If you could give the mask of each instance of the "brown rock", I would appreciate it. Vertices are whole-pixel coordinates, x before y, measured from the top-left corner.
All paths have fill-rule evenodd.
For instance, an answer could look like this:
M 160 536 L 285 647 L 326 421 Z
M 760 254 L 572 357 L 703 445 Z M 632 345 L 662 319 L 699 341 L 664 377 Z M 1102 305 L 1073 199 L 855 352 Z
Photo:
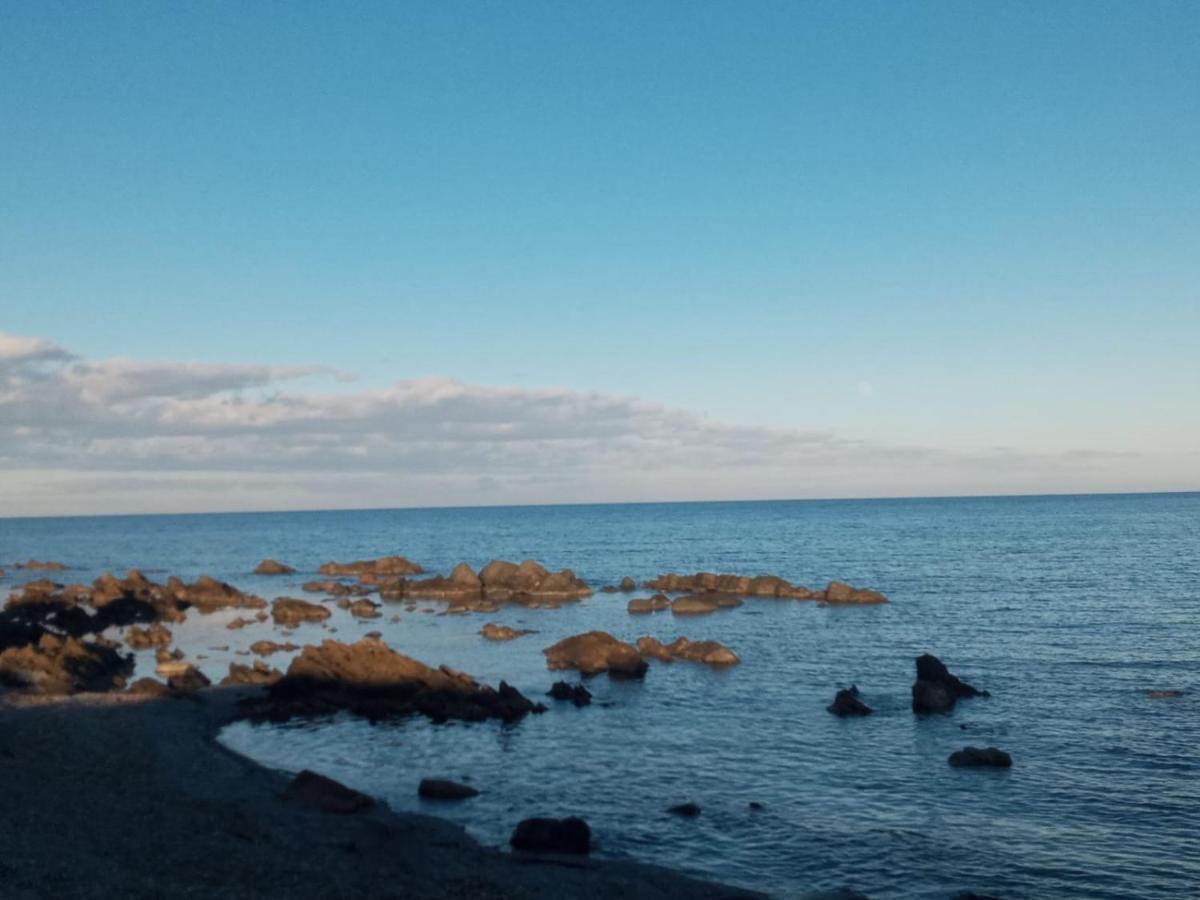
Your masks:
M 348 609 L 351 615 L 358 618 L 369 619 L 379 618 L 381 614 L 378 610 L 378 605 L 366 599 L 359 599 L 349 604 Z
M 485 639 L 493 641 L 508 641 L 536 632 L 529 630 L 522 630 L 492 623 L 487 623 L 481 628 L 480 633 Z
M 165 697 L 171 694 L 170 688 L 164 683 L 152 678 L 145 677 L 135 681 L 128 689 L 127 693 L 149 697 Z
M 309 770 L 302 770 L 290 783 L 285 793 L 285 797 L 300 804 L 328 814 L 354 814 L 373 807 L 375 803 L 374 799 L 331 779 Z
M 126 636 L 126 642 L 131 648 L 136 650 L 161 647 L 169 647 L 173 639 L 172 633 L 165 627 L 158 623 L 147 628 L 141 628 L 137 626 L 131 626 Z
M 133 656 L 120 654 L 115 643 L 105 640 L 85 641 L 72 637 L 61 638 L 46 632 L 35 644 L 5 649 L 0 655 L 0 683 L 46 694 L 67 694 L 85 691 L 106 691 L 124 688 L 126 677 L 134 670 Z
M 331 613 L 327 607 L 295 598 L 280 597 L 273 602 L 271 608 L 271 614 L 275 624 L 292 626 L 305 622 L 318 622 L 330 618 Z
M 636 590 L 637 586 L 635 581 L 632 577 L 626 576 L 620 580 L 619 588 L 623 592 L 631 592 Z
M 360 576 L 364 574 L 383 576 L 404 576 L 423 573 L 422 567 L 400 556 L 391 556 L 373 560 L 363 560 L 347 563 L 328 562 L 319 568 L 319 574 L 341 576 Z
M 611 676 L 640 678 L 646 673 L 647 665 L 635 647 L 618 640 L 606 632 L 594 631 L 567 638 L 544 650 L 549 670 L 578 669 L 585 677 L 607 671 Z
M 200 670 L 188 664 L 184 669 L 168 676 L 167 685 L 172 691 L 180 693 L 191 693 L 210 686 L 211 682 Z
M 206 575 L 201 575 L 193 585 L 188 585 L 178 578 L 173 577 L 168 581 L 167 590 L 175 599 L 195 607 L 203 614 L 226 608 L 242 608 L 261 609 L 266 607 L 266 601 L 257 596 L 245 594 L 231 585 L 221 582 Z
M 671 612 L 676 615 L 705 615 L 716 611 L 719 605 L 715 595 L 703 594 L 689 594 L 676 598 L 671 605 Z
M 252 653 L 263 656 L 270 655 L 277 652 L 292 652 L 300 648 L 298 646 L 290 643 L 279 644 L 269 640 L 262 640 L 252 643 L 249 648 Z
M 645 614 L 670 608 L 671 602 L 664 594 L 656 594 L 648 598 L 635 598 L 629 601 L 627 608 L 628 612 L 632 614 Z
M 254 574 L 263 575 L 283 575 L 294 574 L 296 570 L 291 567 L 272 559 L 263 559 L 254 570 Z
M 31 559 L 23 563 L 17 563 L 15 568 L 36 571 L 61 571 L 67 569 L 66 565 L 59 562 L 49 561 L 40 561 Z
M 638 651 L 644 656 L 666 662 L 681 660 L 703 663 L 712 666 L 725 666 L 737 664 L 741 661 L 730 649 L 715 641 L 691 641 L 685 637 L 680 637 L 665 645 L 652 637 L 640 637 L 637 642 Z

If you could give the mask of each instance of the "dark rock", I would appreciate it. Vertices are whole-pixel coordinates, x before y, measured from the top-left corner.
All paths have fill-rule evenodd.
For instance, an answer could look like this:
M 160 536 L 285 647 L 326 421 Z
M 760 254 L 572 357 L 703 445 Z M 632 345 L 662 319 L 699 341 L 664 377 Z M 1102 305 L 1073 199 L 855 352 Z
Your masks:
M 362 619 L 372 619 L 380 617 L 379 606 L 371 601 L 366 599 L 360 599 L 352 602 L 348 606 L 348 610 L 352 616 Z
M 263 575 L 283 575 L 294 574 L 296 570 L 291 567 L 272 559 L 263 559 L 254 570 L 254 574 Z
M 400 556 L 391 556 L 373 560 L 363 560 L 347 563 L 328 562 L 319 568 L 319 573 L 324 575 L 345 576 L 361 576 L 365 574 L 379 576 L 404 576 L 423 573 L 422 567 Z
M 169 579 L 166 588 L 168 594 L 180 602 L 189 604 L 202 613 L 208 613 L 227 608 L 241 608 L 262 609 L 266 607 L 266 601 L 254 595 L 245 594 L 233 586 L 205 575 L 201 575 L 194 584 L 190 585 L 175 577 Z
M 622 592 L 631 592 L 637 589 L 637 585 L 633 577 L 625 576 L 620 581 L 619 587 Z
M 765 807 L 763 803 L 756 801 L 750 801 L 748 804 L 748 808 L 752 811 L 761 811 L 765 809 Z
M 247 684 L 258 685 L 268 685 L 276 683 L 283 677 L 283 673 L 276 669 L 271 668 L 261 660 L 257 660 L 250 666 L 234 662 L 230 663 L 228 675 L 221 682 L 222 686 Z
M 694 593 L 721 592 L 737 595 L 787 599 L 811 599 L 822 596 L 805 587 L 792 584 L 777 576 L 766 575 L 755 577 L 701 572 L 693 575 L 682 575 L 674 573 L 663 574 L 645 583 L 646 588 L 671 593 L 690 592 Z
M 210 686 L 211 682 L 202 672 L 193 666 L 188 665 L 182 672 L 169 675 L 167 679 L 168 687 L 173 691 L 179 693 L 191 693 Z
M 59 562 L 49 561 L 39 561 L 31 559 L 23 563 L 16 563 L 14 568 L 35 571 L 61 571 L 67 569 L 66 565 Z
M 577 707 L 582 707 L 591 703 L 592 694 L 582 684 L 573 684 L 563 681 L 558 681 L 553 684 L 547 695 L 558 701 L 570 701 Z
M 375 806 L 375 800 L 369 796 L 346 786 L 332 779 L 309 770 L 304 770 L 294 777 L 284 795 L 293 801 L 328 814 L 354 814 Z
M 281 597 L 272 602 L 271 615 L 276 624 L 292 626 L 305 622 L 318 622 L 330 618 L 331 614 L 329 609 L 323 605 L 293 598 Z
M 693 818 L 699 816 L 701 812 L 700 806 L 693 802 L 687 802 L 669 807 L 667 811 L 673 814 L 685 817 Z
M 426 799 L 449 800 L 458 800 L 471 798 L 479 795 L 480 791 L 468 785 L 449 780 L 426 778 L 420 782 L 418 790 L 419 796 Z
M 518 851 L 570 854 L 586 854 L 590 853 L 591 837 L 591 830 L 585 821 L 575 816 L 563 819 L 543 818 L 525 819 L 518 824 L 510 839 L 511 846 Z
M 578 669 L 585 677 L 608 671 L 610 676 L 637 678 L 644 676 L 648 666 L 635 647 L 618 640 L 606 632 L 594 631 L 567 638 L 544 650 L 549 670 Z
M 1011 755 L 994 747 L 985 748 L 967 747 L 951 754 L 948 759 L 949 764 L 954 767 L 995 767 L 1006 768 L 1011 767 L 1012 763 Z
M 530 630 L 514 629 L 510 627 L 491 623 L 487 623 L 481 628 L 480 633 L 485 639 L 493 641 L 509 641 L 535 632 Z
M 170 688 L 164 683 L 152 678 L 145 677 L 135 681 L 128 689 L 127 693 L 149 697 L 162 697 L 169 696 L 171 692 Z
M 1184 691 L 1180 690 L 1165 689 L 1147 690 L 1147 696 L 1151 699 L 1176 699 L 1184 696 Z
M 953 709 L 958 699 L 990 695 L 985 691 L 980 691 L 951 674 L 943 663 L 935 656 L 924 654 L 916 659 L 917 679 L 912 688 L 912 708 L 915 713 L 934 713 L 947 712 Z
M 0 683 L 48 694 L 67 694 L 88 691 L 106 691 L 124 688 L 126 677 L 132 673 L 134 666 L 133 656 L 118 652 L 116 644 L 106 640 L 84 641 L 74 637 L 60 637 L 44 632 L 35 644 L 9 647 L 0 653 Z
M 841 689 L 836 693 L 833 703 L 826 707 L 828 711 L 840 717 L 857 716 L 863 716 L 871 714 L 872 710 L 859 699 L 859 693 L 857 688 L 853 686 L 848 689 Z

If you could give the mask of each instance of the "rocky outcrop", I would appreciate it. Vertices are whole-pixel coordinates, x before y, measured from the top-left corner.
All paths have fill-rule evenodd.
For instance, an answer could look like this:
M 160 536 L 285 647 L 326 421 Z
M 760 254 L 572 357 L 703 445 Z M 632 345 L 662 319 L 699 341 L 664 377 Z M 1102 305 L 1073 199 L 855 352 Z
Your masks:
M 376 638 L 364 638 L 351 645 L 327 639 L 318 646 L 307 646 L 292 660 L 284 678 L 271 686 L 267 699 L 247 706 L 244 713 L 252 719 L 282 721 L 295 716 L 316 716 L 344 710 L 374 720 L 422 713 L 437 723 L 449 720 L 479 721 L 490 718 L 513 722 L 532 712 L 542 712 L 545 708 L 528 700 L 520 692 L 503 682 L 495 689 L 478 683 L 469 676 L 444 666 L 436 669 L 393 651 Z
M 681 660 L 703 663 L 712 666 L 725 666 L 737 664 L 741 661 L 733 651 L 716 641 L 691 641 L 685 637 L 680 637 L 665 645 L 653 637 L 638 637 L 637 644 L 638 652 L 645 658 L 651 658 L 666 662 Z
M 142 628 L 138 626 L 130 626 L 126 636 L 126 642 L 133 650 L 138 650 L 161 647 L 169 647 L 173 640 L 172 632 L 161 624 L 154 624 L 147 628 Z
M 717 594 L 689 594 L 676 598 L 671 604 L 671 612 L 676 615 L 706 615 L 715 612 L 720 606 L 717 599 Z
M 531 559 L 518 564 L 495 559 L 477 573 L 465 563 L 460 563 L 448 577 L 437 576 L 421 581 L 406 581 L 402 591 L 404 597 L 436 599 L 450 601 L 451 611 L 495 611 L 500 603 L 508 602 L 533 607 L 551 607 L 591 595 L 591 589 L 570 570 L 551 572 Z
M 795 585 L 777 576 L 767 575 L 753 577 L 736 575 L 701 572 L 692 575 L 672 573 L 663 574 L 645 583 L 645 587 L 662 592 L 673 593 L 689 592 L 693 593 L 720 592 L 746 596 L 791 599 L 818 599 L 820 595 L 803 586 Z
M 167 584 L 167 592 L 179 602 L 188 604 L 202 613 L 210 613 L 221 609 L 234 608 L 262 609 L 267 606 L 266 601 L 255 595 L 246 594 L 229 584 L 202 574 L 194 584 L 189 585 L 176 577 L 171 577 Z
M 145 677 L 137 680 L 127 688 L 127 693 L 152 698 L 160 698 L 168 696 L 171 694 L 170 688 L 164 683 L 152 678 Z
M 1012 766 L 1012 759 L 1010 754 L 994 747 L 983 748 L 967 747 L 949 754 L 948 764 L 953 767 L 987 767 L 1008 768 Z
M 251 666 L 234 662 L 230 663 L 228 675 L 220 682 L 221 686 L 249 684 L 264 685 L 273 684 L 283 678 L 283 673 L 270 667 L 264 661 L 256 660 Z
M 326 606 L 294 598 L 280 597 L 273 601 L 271 608 L 271 614 L 274 622 L 279 625 L 292 626 L 307 622 L 319 622 L 330 618 L 331 612 Z
M 309 770 L 303 770 L 293 778 L 284 795 L 288 800 L 327 814 L 353 814 L 372 808 L 375 804 L 375 800 L 332 779 Z
M 263 559 L 254 570 L 254 574 L 261 575 L 288 575 L 297 572 L 294 568 L 281 563 L 273 559 Z
M 46 632 L 35 644 L 9 648 L 0 653 L 0 683 L 46 694 L 68 694 L 86 691 L 106 691 L 122 689 L 134 667 L 133 655 L 120 654 L 115 643 L 106 640 L 84 641 L 74 637 L 58 637 Z
M 581 684 L 573 684 L 563 681 L 558 681 L 553 684 L 547 695 L 558 701 L 570 701 L 577 707 L 582 707 L 591 704 L 592 693 Z
M 830 604 L 856 605 L 877 604 L 887 603 L 888 599 L 883 594 L 873 590 L 853 587 L 842 582 L 832 581 L 828 585 L 824 593 L 824 601 Z
M 439 800 L 459 800 L 468 799 L 479 795 L 480 791 L 472 786 L 445 779 L 425 778 L 419 783 L 418 794 L 421 798 Z
M 517 826 L 510 839 L 511 846 L 518 851 L 562 854 L 583 855 L 590 853 L 591 841 L 591 830 L 585 821 L 575 816 L 563 819 L 541 818 L 533 818 L 522 820 Z
M 840 717 L 863 716 L 871 714 L 872 710 L 859 699 L 859 692 L 856 686 L 852 686 L 848 689 L 842 689 L 837 692 L 833 702 L 826 708 L 829 712 Z
M 262 656 L 266 656 L 278 652 L 292 652 L 300 648 L 296 645 L 287 642 L 282 644 L 267 640 L 260 640 L 251 644 L 249 648 L 250 652 Z
M 368 575 L 398 577 L 424 573 L 423 567 L 400 556 L 390 556 L 372 560 L 361 560 L 348 563 L 327 562 L 318 569 L 319 574 L 338 576 L 357 576 Z
M 493 623 L 487 623 L 481 628 L 480 633 L 485 639 L 493 641 L 510 641 L 525 635 L 537 633 L 531 630 L 516 629 L 506 626 Z
M 948 712 L 953 709 L 958 699 L 980 696 L 989 697 L 988 692 L 978 690 L 950 673 L 944 664 L 936 657 L 929 654 L 924 654 L 916 659 L 917 678 L 912 687 L 912 707 L 914 712 L 923 714 Z
M 592 676 L 605 671 L 615 677 L 641 678 L 646 673 L 647 665 L 636 648 L 615 638 L 607 632 L 594 631 L 567 638 L 544 650 L 549 670 L 577 669 L 583 676 Z
M 635 598 L 630 600 L 627 605 L 627 609 L 630 614 L 646 614 L 666 609 L 671 607 L 671 600 L 664 595 L 660 593 L 647 598 Z

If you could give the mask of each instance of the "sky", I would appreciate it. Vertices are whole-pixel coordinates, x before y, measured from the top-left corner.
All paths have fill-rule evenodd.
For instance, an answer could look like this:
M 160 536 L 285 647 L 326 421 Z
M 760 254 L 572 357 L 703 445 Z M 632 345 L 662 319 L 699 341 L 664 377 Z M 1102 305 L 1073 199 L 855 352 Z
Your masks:
M 1200 489 L 1200 5 L 1193 2 L 792 2 L 66 3 L 8 0 L 0 11 L 0 515 L 800 497 L 852 497 Z

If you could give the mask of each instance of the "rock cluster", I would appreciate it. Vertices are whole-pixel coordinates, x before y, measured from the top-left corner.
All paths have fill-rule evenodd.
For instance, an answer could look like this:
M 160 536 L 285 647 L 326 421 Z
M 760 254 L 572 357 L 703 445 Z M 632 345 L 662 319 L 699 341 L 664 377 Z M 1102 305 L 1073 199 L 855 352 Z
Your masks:
M 102 639 L 84 641 L 74 637 L 61 637 L 45 632 L 35 643 L 17 647 L 10 647 L 0 652 L 0 682 L 10 686 L 30 689 L 44 694 L 68 694 L 87 691 L 106 691 L 124 688 L 126 679 L 133 671 L 134 663 L 132 655 L 121 654 L 116 643 Z
M 732 650 L 716 641 L 691 641 L 685 637 L 680 637 L 665 645 L 655 638 L 644 636 L 637 639 L 637 651 L 645 658 L 652 658 L 666 662 L 681 660 L 703 663 L 712 666 L 725 666 L 737 664 L 741 661 Z
M 400 577 L 423 573 L 423 568 L 401 556 L 391 556 L 372 560 L 361 560 L 347 563 L 327 562 L 318 569 L 319 574 L 335 576 L 349 576 Z
M 917 658 L 916 665 L 917 678 L 912 687 L 912 708 L 915 713 L 939 713 L 948 712 L 953 709 L 958 699 L 989 695 L 987 691 L 980 691 L 951 674 L 943 663 L 936 657 L 929 654 L 925 654 Z
M 168 579 L 166 587 L 168 594 L 178 602 L 194 607 L 201 613 L 208 613 L 229 608 L 264 609 L 268 604 L 260 597 L 244 593 L 231 585 L 203 574 L 191 586 L 174 576 Z
M 293 626 L 306 622 L 319 622 L 330 618 L 331 612 L 326 606 L 294 598 L 281 597 L 272 602 L 271 613 L 274 622 L 279 625 Z
M 887 598 L 877 591 L 854 587 L 834 580 L 822 591 L 815 591 L 805 586 L 793 584 L 778 576 L 771 575 L 749 576 L 700 572 L 691 575 L 672 573 L 663 574 L 646 582 L 645 588 L 668 593 L 687 593 L 695 595 L 720 594 L 769 598 L 823 601 L 830 604 L 853 605 L 887 603 Z
M 261 660 L 257 660 L 250 666 L 236 662 L 230 663 L 228 675 L 220 682 L 221 686 L 247 684 L 271 685 L 283 678 L 283 673 L 270 667 Z
M 564 639 L 543 651 L 549 670 L 577 669 L 583 676 L 591 676 L 604 672 L 616 677 L 641 678 L 649 667 L 636 648 L 627 643 L 620 641 L 607 632 L 592 631 Z
M 591 588 L 568 569 L 553 573 L 537 562 L 530 560 L 517 564 L 501 560 L 493 560 L 477 573 L 465 562 L 456 566 L 449 576 L 437 576 L 419 581 L 408 581 L 388 586 L 386 597 L 390 599 L 405 597 L 443 600 L 450 603 L 450 611 L 495 611 L 500 603 L 512 603 L 533 607 L 555 607 L 563 603 L 591 596 Z

